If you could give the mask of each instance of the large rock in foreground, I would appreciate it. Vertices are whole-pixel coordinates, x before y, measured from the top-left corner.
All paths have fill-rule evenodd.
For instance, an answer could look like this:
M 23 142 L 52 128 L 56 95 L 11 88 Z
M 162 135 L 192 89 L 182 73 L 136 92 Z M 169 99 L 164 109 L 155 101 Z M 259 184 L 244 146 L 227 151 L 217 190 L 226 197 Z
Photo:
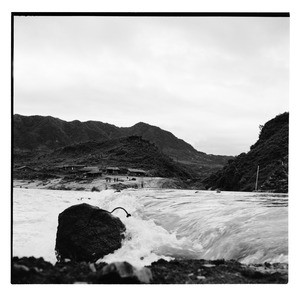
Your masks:
M 57 258 L 59 261 L 67 258 L 76 261 L 88 261 L 93 262 L 99 259 L 121 247 L 121 243 L 124 236 L 123 234 L 126 230 L 125 226 L 120 219 L 114 216 L 107 211 L 101 209 L 95 206 L 84 203 L 83 204 L 75 205 L 68 208 L 59 215 L 55 249 L 57 254 Z

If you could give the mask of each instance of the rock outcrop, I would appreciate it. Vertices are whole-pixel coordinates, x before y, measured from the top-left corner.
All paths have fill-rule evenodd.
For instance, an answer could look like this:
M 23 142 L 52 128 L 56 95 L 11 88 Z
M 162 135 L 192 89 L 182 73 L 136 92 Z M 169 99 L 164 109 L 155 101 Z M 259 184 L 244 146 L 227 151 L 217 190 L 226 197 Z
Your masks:
M 127 262 L 114 262 L 103 267 L 100 273 L 100 278 L 102 282 L 107 283 L 115 284 L 126 283 L 132 284 L 137 283 L 135 284 L 144 283 L 150 283 L 152 279 L 152 274 L 150 269 L 145 267 L 138 269 Z
M 289 113 L 283 113 L 272 119 L 259 128 L 261 129 L 258 141 L 250 147 L 250 152 L 243 153 L 229 161 L 227 165 L 221 170 L 213 174 L 208 178 L 203 181 L 206 189 L 218 189 L 229 191 L 253 191 L 256 185 L 257 171 L 259 165 L 259 173 L 257 183 L 257 190 L 264 191 L 282 193 L 288 193 L 288 187 L 289 141 Z
M 75 205 L 68 208 L 59 215 L 55 249 L 56 251 L 58 261 L 61 261 L 65 259 L 70 259 L 74 261 L 86 261 L 93 262 L 99 259 L 121 247 L 121 243 L 124 236 L 123 234 L 126 230 L 125 226 L 120 219 L 114 216 L 107 211 L 91 205 L 84 203 L 83 204 Z
M 11 284 L 137 284 L 141 283 L 160 284 L 273 284 L 277 283 L 284 284 L 288 283 L 288 265 L 277 263 L 272 264 L 268 263 L 252 265 L 245 265 L 235 261 L 216 260 L 212 261 L 206 260 L 174 260 L 169 262 L 162 260 L 157 261 L 150 266 L 138 269 L 126 262 L 103 263 L 69 262 L 61 262 L 54 265 L 43 260 L 43 258 L 25 257 L 21 258 L 15 257 L 12 259 L 11 278 Z

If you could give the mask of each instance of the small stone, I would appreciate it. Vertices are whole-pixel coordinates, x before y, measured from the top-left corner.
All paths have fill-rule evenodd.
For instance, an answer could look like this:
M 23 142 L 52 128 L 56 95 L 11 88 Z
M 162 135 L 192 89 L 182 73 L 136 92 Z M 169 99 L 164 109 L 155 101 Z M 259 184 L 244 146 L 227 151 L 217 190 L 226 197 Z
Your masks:
M 152 273 L 150 269 L 145 267 L 135 271 L 135 273 L 137 277 L 140 281 L 142 283 L 144 283 L 149 284 L 151 281 L 153 277 L 152 278 Z
M 145 267 L 138 269 L 133 266 L 127 262 L 116 262 L 109 264 L 102 268 L 101 273 L 100 271 L 101 276 L 99 280 L 100 282 L 117 284 L 118 283 L 150 283 L 152 279 L 152 274 L 150 269 Z
M 74 284 L 89 284 L 86 282 L 74 282 Z
M 197 276 L 198 281 L 199 280 L 203 280 L 207 278 L 204 276 Z
M 30 270 L 27 266 L 18 264 L 14 264 L 13 267 L 16 271 L 20 271 L 29 272 Z
M 89 267 L 92 272 L 96 272 L 96 269 L 94 263 L 90 263 L 89 266 Z
M 189 280 L 184 283 L 186 284 L 193 284 L 193 281 L 191 280 Z
M 33 267 L 32 270 L 36 272 L 37 273 L 43 272 L 42 271 L 42 269 L 36 268 L 38 267 Z
M 266 267 L 270 268 L 271 266 L 271 264 L 267 262 L 264 263 L 265 267 Z
M 214 267 L 217 265 L 211 264 L 203 264 L 202 266 L 209 268 Z

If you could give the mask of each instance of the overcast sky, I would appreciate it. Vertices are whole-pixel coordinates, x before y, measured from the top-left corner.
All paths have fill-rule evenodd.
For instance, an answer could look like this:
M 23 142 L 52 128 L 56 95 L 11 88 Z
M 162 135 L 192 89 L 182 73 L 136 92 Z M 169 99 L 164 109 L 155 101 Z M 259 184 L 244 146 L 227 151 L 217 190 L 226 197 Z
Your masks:
M 130 126 L 142 121 L 165 129 L 194 146 L 197 150 L 214 154 L 236 155 L 248 151 L 250 146 L 256 141 L 259 133 L 259 126 L 280 113 L 288 111 L 289 57 L 289 18 L 242 18 L 182 17 L 178 18 L 138 17 L 15 17 L 14 29 L 14 113 L 26 115 L 49 115 L 69 121 L 77 119 L 82 121 L 96 120 L 124 127 Z

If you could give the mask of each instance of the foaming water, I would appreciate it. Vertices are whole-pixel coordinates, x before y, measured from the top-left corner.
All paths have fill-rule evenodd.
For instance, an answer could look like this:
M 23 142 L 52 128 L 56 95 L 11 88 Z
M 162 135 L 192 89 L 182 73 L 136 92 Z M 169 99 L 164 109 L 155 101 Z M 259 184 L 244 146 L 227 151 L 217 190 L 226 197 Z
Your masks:
M 126 226 L 125 239 L 120 249 L 106 256 L 101 260 L 106 262 L 121 261 L 127 261 L 137 266 L 147 265 L 161 258 L 168 260 L 174 258 L 236 259 L 244 263 L 287 262 L 288 248 L 288 196 L 283 194 L 268 194 L 229 192 L 216 193 L 207 191 L 177 190 L 126 190 L 117 194 L 111 190 L 93 193 L 87 192 L 39 190 L 21 189 L 14 188 L 13 208 L 13 255 L 18 256 L 29 256 L 44 257 L 47 261 L 56 262 L 54 251 L 58 214 L 71 205 L 85 202 L 110 211 L 119 206 L 124 207 L 132 216 L 128 218 L 123 210 L 117 210 L 113 213 L 120 218 Z

